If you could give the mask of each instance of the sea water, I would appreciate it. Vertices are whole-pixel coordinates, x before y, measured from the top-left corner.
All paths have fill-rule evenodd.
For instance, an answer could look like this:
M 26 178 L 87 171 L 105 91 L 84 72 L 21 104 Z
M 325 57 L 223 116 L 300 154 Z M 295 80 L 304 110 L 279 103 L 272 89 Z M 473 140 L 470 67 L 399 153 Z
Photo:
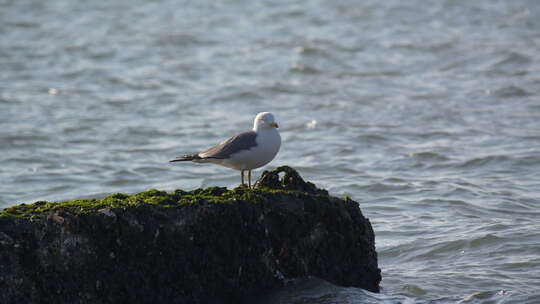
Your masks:
M 216 165 L 168 164 L 173 156 L 205 149 L 236 133 L 250 128 L 256 112 L 274 112 L 283 138 L 280 154 L 268 167 L 291 164 L 307 179 L 337 196 L 350 195 L 374 225 L 382 277 L 382 293 L 375 295 L 356 288 L 337 287 L 316 279 L 300 280 L 260 300 L 269 303 L 540 303 L 540 1 L 421 1 L 376 0 L 354 1 L 223 1 L 121 0 L 112 2 L 1 0 L 0 11 L 0 207 L 37 201 L 97 197 L 117 192 L 133 193 L 153 188 L 168 190 L 216 186 L 236 187 L 240 181 L 240 173 Z

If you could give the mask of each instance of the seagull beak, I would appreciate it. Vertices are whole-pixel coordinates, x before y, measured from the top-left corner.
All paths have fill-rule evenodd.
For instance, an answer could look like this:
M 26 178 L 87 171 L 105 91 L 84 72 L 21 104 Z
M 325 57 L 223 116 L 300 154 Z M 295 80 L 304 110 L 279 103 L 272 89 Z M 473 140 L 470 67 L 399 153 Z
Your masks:
M 279 127 L 277 123 L 276 122 L 272 122 L 270 125 L 273 127 L 278 128 Z

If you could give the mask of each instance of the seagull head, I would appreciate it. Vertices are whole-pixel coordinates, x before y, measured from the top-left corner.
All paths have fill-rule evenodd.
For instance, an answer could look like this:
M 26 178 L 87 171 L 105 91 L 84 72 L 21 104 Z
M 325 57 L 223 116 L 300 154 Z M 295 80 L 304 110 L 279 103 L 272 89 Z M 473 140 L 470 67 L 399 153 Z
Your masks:
M 254 120 L 254 125 L 253 129 L 256 131 L 262 129 L 269 129 L 278 128 L 278 124 L 275 121 L 273 114 L 269 112 L 262 112 L 258 114 L 257 115 Z

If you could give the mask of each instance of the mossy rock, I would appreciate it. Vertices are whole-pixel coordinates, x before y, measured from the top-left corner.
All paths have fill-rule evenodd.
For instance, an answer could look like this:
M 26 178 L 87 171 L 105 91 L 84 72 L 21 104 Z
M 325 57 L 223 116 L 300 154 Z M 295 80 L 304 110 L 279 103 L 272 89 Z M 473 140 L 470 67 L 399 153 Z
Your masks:
M 169 193 L 154 189 L 134 195 L 114 194 L 101 199 L 89 199 L 60 202 L 39 202 L 10 207 L 0 212 L 0 303 L 238 303 L 251 296 L 263 293 L 283 285 L 288 279 L 309 276 L 315 276 L 338 285 L 359 287 L 375 292 L 379 290 L 380 275 L 371 224 L 362 214 L 357 202 L 336 198 L 306 182 L 291 167 L 281 167 L 273 171 L 264 172 L 255 189 L 239 187 L 232 190 L 216 187 L 186 191 L 179 190 Z

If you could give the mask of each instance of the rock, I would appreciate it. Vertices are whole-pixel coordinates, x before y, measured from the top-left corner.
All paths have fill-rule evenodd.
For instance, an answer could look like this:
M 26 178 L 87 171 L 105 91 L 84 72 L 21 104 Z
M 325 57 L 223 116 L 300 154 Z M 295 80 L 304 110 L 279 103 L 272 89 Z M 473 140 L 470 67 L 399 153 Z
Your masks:
M 273 171 L 264 172 L 255 189 L 237 188 L 233 190 L 217 187 L 169 193 L 153 190 L 133 195 L 116 194 L 100 199 L 79 200 L 57 203 L 44 202 L 10 207 L 0 212 L 0 303 L 237 303 L 248 297 L 282 286 L 291 278 L 314 276 L 341 286 L 354 286 L 377 292 L 381 278 L 374 243 L 374 235 L 370 222 L 362 214 L 356 201 L 332 197 L 325 191 L 303 181 L 296 171 L 288 167 L 281 167 Z

